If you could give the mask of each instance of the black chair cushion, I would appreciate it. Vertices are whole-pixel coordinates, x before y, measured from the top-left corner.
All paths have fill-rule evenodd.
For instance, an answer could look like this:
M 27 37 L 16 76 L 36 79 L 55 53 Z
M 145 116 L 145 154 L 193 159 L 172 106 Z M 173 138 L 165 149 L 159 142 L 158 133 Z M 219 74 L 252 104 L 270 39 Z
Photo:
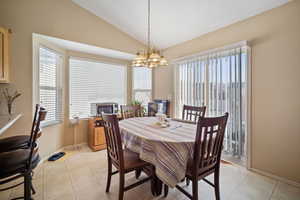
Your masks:
M 0 153 L 2 152 L 6 152 L 11 151 L 22 148 L 26 148 L 28 144 L 30 137 L 29 135 L 20 135 L 18 136 L 14 136 L 1 139 L 0 140 Z
M 18 173 L 22 173 L 26 169 L 28 160 L 30 155 L 30 149 L 19 149 L 17 150 L 8 152 L 0 153 L 0 178 L 5 178 Z M 33 169 L 36 167 L 40 160 L 39 154 L 35 152 L 35 155 L 33 155 L 31 168 Z

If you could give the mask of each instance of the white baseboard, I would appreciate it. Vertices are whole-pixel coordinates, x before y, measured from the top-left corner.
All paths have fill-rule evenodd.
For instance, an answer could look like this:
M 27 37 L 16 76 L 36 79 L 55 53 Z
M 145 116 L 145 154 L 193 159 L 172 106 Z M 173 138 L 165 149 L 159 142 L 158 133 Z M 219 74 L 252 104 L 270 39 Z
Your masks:
M 269 177 L 282 182 L 293 186 L 298 187 L 300 188 L 300 183 L 295 181 L 290 180 L 286 178 L 281 177 L 270 173 L 266 172 L 265 171 L 253 168 L 249 168 L 249 170 L 262 175 Z

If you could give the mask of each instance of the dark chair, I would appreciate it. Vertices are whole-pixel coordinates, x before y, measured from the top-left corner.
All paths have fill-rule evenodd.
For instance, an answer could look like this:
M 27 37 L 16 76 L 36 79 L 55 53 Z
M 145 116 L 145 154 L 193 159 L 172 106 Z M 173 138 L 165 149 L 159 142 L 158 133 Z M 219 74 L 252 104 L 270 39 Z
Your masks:
M 39 109 L 39 105 L 36 105 L 33 121 L 31 129 L 31 134 L 29 135 L 23 135 L 13 136 L 1 139 L 0 140 L 0 153 L 2 152 L 6 152 L 24 148 L 28 148 L 30 143 L 33 138 L 33 134 L 34 132 L 33 130 L 36 123 L 37 117 L 37 113 Z
M 29 144 L 29 147 L 24 149 L 18 149 L 13 151 L 5 152 L 0 153 L 0 185 L 8 183 L 22 177 L 24 178 L 24 182 L 19 183 L 14 185 L 0 190 L 1 191 L 7 190 L 15 187 L 20 185 L 24 183 L 24 197 L 14 198 L 19 199 L 31 200 L 32 180 L 32 173 L 34 168 L 39 164 L 40 158 L 38 152 L 38 146 L 36 142 L 37 140 L 42 134 L 40 127 L 40 123 L 45 119 L 47 111 L 43 108 L 40 108 L 38 112 L 37 121 L 32 131 L 32 139 Z
M 141 106 L 139 105 L 121 105 L 121 114 L 123 119 L 131 118 L 136 117 L 142 117 L 142 115 Z
M 185 105 L 183 106 L 182 119 L 182 120 L 193 121 L 196 123 L 197 123 L 197 122 L 199 118 L 199 117 L 203 117 L 205 116 L 206 106 L 201 106 L 201 107 Z
M 222 147 L 224 136 L 226 126 L 228 117 L 228 113 L 225 113 L 225 115 L 220 117 L 206 118 L 200 117 L 197 126 L 196 140 L 195 141 L 193 159 L 189 160 L 186 173 L 186 178 L 192 181 L 192 195 L 190 194 L 181 187 L 177 185 L 176 188 L 178 189 L 189 198 L 193 200 L 198 200 L 198 181 L 202 180 L 215 188 L 215 192 L 216 200 L 220 200 L 220 187 L 219 182 L 220 170 L 220 166 Z M 214 183 L 211 182 L 204 178 L 214 173 Z M 165 191 L 165 195 L 167 195 L 167 191 Z
M 126 119 L 136 117 L 142 117 L 142 110 L 141 105 L 121 105 L 121 113 L 122 119 Z M 135 175 L 137 179 L 139 178 L 141 174 L 141 170 L 136 170 Z
M 133 188 L 150 180 L 151 180 L 151 177 L 148 177 L 131 185 L 125 187 L 124 178 L 125 180 L 125 174 L 137 170 L 141 170 L 146 167 L 151 165 L 146 162 L 139 159 L 139 155 L 127 149 L 123 149 L 119 127 L 119 123 L 117 117 L 117 115 L 113 114 L 103 114 L 102 118 L 103 117 L 105 132 L 107 148 L 108 168 L 108 174 L 107 181 L 106 192 L 110 192 L 109 191 L 111 180 L 111 176 L 115 174 L 119 173 L 119 200 L 123 200 L 124 192 Z M 118 170 L 112 173 L 112 164 Z

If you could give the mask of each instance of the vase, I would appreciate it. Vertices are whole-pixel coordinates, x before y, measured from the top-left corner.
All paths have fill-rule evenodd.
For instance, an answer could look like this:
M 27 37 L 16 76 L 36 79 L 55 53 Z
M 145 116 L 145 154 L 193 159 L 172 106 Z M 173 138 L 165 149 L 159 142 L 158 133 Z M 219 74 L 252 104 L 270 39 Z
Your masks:
M 8 114 L 11 115 L 12 115 L 12 103 L 7 103 L 8 110 Z

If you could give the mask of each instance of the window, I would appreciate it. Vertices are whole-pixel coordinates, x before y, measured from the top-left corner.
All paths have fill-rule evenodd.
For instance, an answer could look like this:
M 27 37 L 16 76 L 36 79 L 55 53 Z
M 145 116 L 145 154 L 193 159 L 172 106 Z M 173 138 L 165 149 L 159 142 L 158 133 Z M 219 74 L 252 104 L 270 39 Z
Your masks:
M 175 79 L 177 80 L 175 86 L 175 105 L 176 117 L 181 117 L 182 108 L 184 104 L 199 106 L 206 105 L 207 107 L 207 116 L 218 116 L 224 114 L 225 112 L 229 112 L 229 118 L 224 140 L 224 151 L 228 153 L 241 158 L 245 156 L 246 147 L 245 143 L 246 139 L 247 109 L 247 85 L 249 84 L 247 79 L 248 61 L 248 47 L 244 44 L 224 50 L 213 51 L 181 60 L 176 62 L 175 71 Z
M 91 103 L 111 103 L 126 104 L 127 95 L 127 69 L 125 66 L 103 63 L 75 58 L 70 58 L 69 62 L 70 68 L 70 118 L 77 116 L 81 118 L 87 117 L 91 115 Z
M 48 125 L 58 123 L 62 120 L 62 90 L 59 77 L 60 77 L 60 72 L 62 64 L 62 59 L 61 55 L 54 51 L 44 47 L 40 47 L 39 50 L 39 101 L 42 106 L 46 108 L 47 112 L 46 120 L 43 123 L 43 125 Z
M 140 67 L 134 67 L 133 70 L 133 100 L 138 101 L 142 103 L 142 105 L 146 106 L 152 99 L 152 70 L 148 68 Z

